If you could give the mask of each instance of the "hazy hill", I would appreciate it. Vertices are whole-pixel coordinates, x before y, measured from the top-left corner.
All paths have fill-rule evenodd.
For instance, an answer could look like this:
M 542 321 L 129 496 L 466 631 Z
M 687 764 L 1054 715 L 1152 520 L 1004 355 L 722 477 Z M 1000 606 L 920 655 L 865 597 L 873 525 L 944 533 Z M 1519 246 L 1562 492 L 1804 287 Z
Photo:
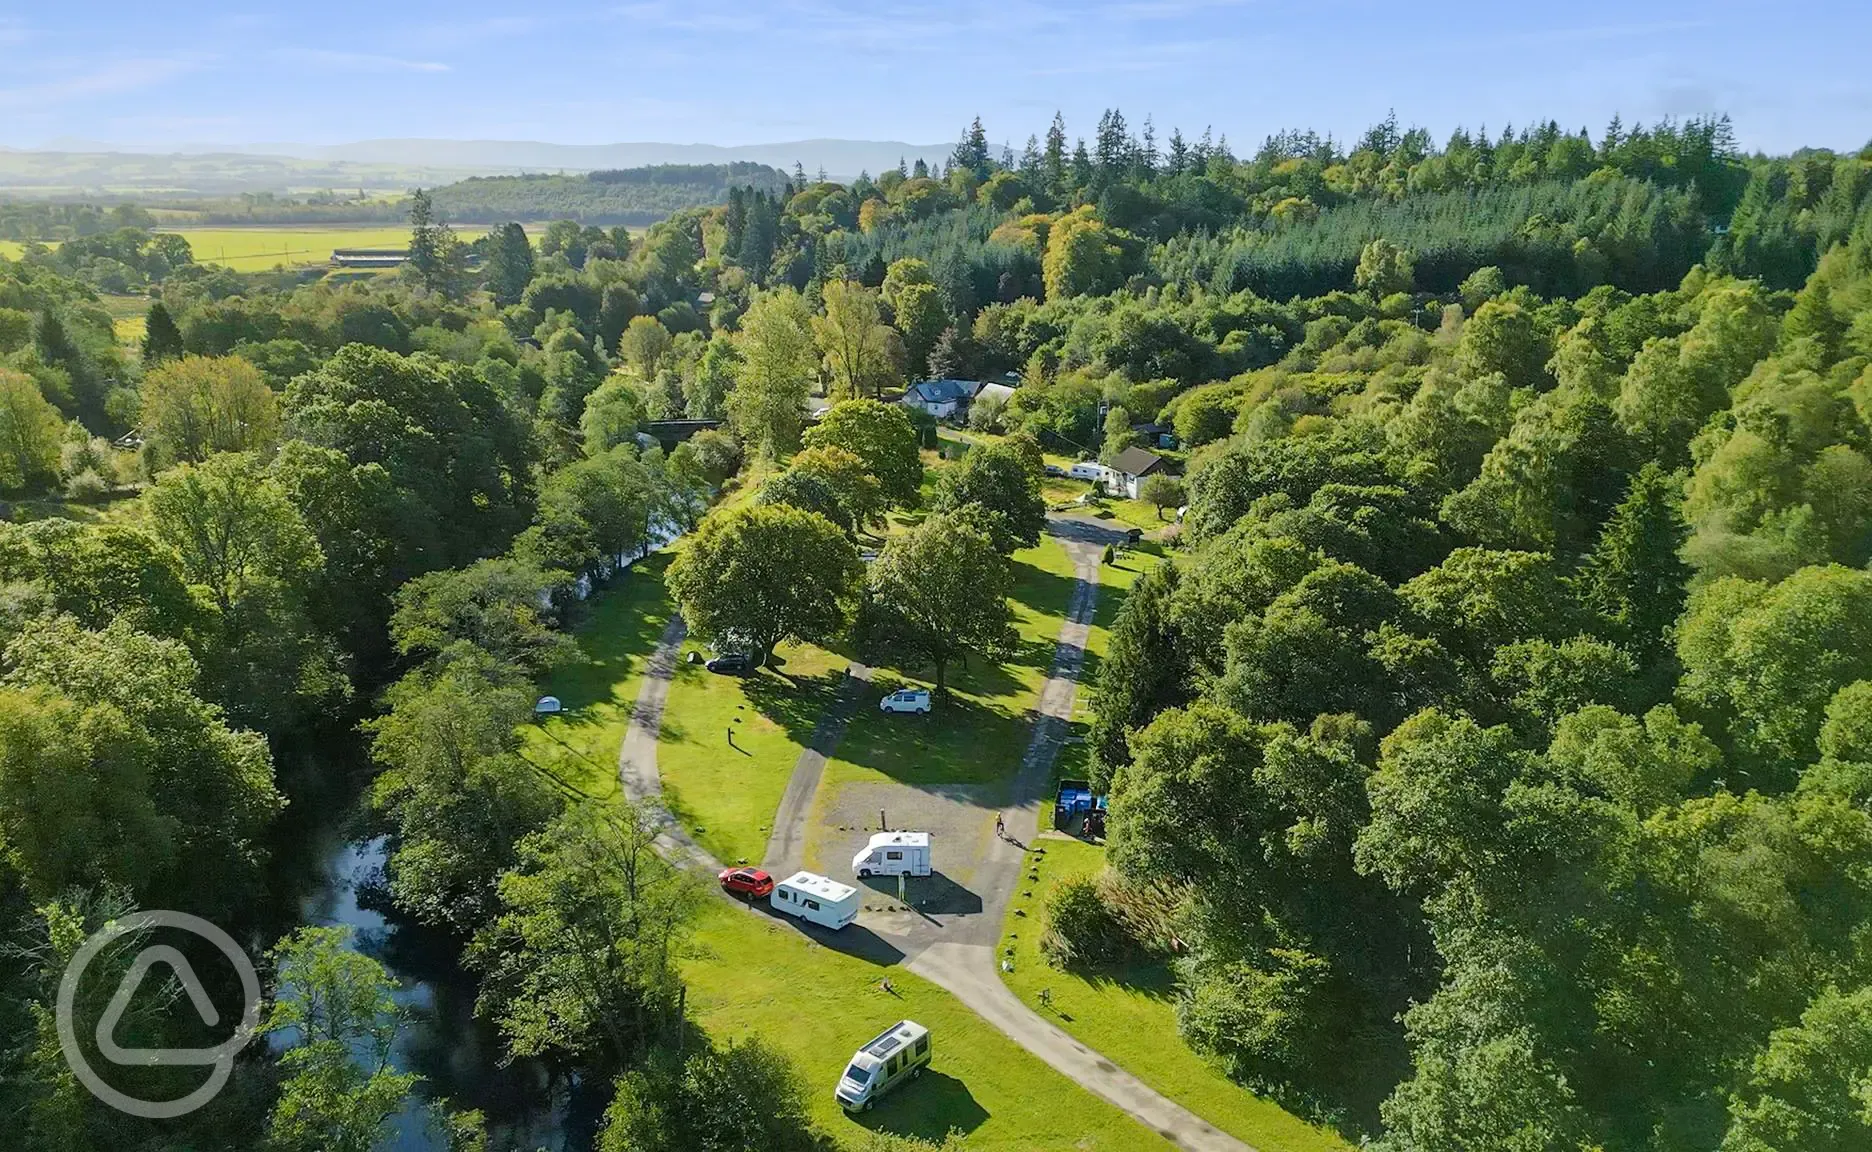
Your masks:
M 544 174 L 478 177 L 434 189 L 436 206 L 448 220 L 460 223 L 573 219 L 592 224 L 648 224 L 681 209 L 725 202 L 731 187 L 751 186 L 777 192 L 789 177 L 776 168 L 744 161 L 725 164 L 662 165 L 598 171 L 577 175 Z
M 916 145 L 902 142 L 822 139 L 733 146 L 644 142 L 597 145 L 570 145 L 528 141 L 464 141 L 411 139 L 313 145 L 288 143 L 124 145 L 78 140 L 56 140 L 56 147 L 40 150 L 0 149 L 0 194 L 29 197 L 132 197 L 145 201 L 160 197 L 371 189 L 381 191 L 447 183 L 469 177 L 547 172 L 572 173 L 672 164 L 695 165 L 757 164 L 792 172 L 795 165 L 842 179 L 924 159 L 934 162 L 948 155 L 948 145 Z

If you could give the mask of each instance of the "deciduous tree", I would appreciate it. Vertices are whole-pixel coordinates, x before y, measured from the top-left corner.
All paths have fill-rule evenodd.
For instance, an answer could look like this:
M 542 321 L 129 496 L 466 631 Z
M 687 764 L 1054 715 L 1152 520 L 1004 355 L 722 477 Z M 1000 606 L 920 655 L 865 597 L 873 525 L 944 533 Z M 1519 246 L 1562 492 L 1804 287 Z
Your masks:
M 843 531 L 822 516 L 780 504 L 724 510 L 707 517 L 672 564 L 666 581 L 692 630 L 721 645 L 743 645 L 763 664 L 783 639 L 827 642 L 843 628 L 852 591 L 861 569 L 855 550 Z
M 763 457 L 772 458 L 791 451 L 798 443 L 805 403 L 820 360 L 811 333 L 811 313 L 803 298 L 787 287 L 759 295 L 742 322 L 740 345 L 743 364 L 735 385 L 727 399 L 727 412 L 739 439 Z
M 885 497 L 900 508 L 916 504 L 924 470 L 919 454 L 916 430 L 902 407 L 873 400 L 854 400 L 834 404 L 804 436 L 808 448 L 840 448 L 858 457 L 868 472 L 878 479 Z
M 281 424 L 277 397 L 253 364 L 240 357 L 206 357 L 190 355 L 158 364 L 147 375 L 141 388 L 143 427 L 163 462 L 199 463 L 215 452 L 265 451 L 278 440 Z
M 905 534 L 891 538 L 868 571 L 856 629 L 861 649 L 872 659 L 904 668 L 932 666 L 938 692 L 947 692 L 947 667 L 958 657 L 973 653 L 989 659 L 1003 659 L 1012 649 L 1014 638 L 1007 596 L 1012 584 L 1009 564 L 969 507 L 931 516 Z

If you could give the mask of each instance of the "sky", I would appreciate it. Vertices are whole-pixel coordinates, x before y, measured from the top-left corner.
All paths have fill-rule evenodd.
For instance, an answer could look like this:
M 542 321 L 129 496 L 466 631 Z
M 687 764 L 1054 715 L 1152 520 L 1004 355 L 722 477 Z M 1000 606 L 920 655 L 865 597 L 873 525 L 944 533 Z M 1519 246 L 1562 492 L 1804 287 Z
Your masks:
M 627 3 L 335 0 L 261 6 L 229 0 L 118 3 L 0 0 L 0 146 L 29 147 L 80 140 L 135 144 L 296 142 L 325 144 L 384 137 L 741 144 L 823 137 L 948 142 L 977 114 L 994 142 L 1019 146 L 1061 110 L 1071 135 L 1090 135 L 1103 108 L 1120 107 L 1135 128 L 1149 115 L 1162 139 L 1174 125 L 1192 137 L 1210 125 L 1241 154 L 1284 127 L 1352 137 L 1393 109 L 1404 126 L 1423 125 L 1441 139 L 1454 127 L 1553 120 L 1598 134 L 1608 121 L 1728 112 L 1744 149 L 1780 152 L 1804 145 L 1857 149 L 1872 139 L 1871 3 L 1866 0 L 1578 0 L 1549 4 L 1340 0 L 962 0 L 938 5 L 886 0 L 641 0 Z

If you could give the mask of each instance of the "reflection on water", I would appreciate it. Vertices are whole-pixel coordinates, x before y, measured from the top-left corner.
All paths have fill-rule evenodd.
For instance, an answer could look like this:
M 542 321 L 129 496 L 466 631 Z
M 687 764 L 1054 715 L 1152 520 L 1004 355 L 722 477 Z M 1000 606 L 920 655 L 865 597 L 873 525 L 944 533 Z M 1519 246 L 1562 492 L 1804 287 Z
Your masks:
M 447 1141 L 431 1120 L 430 1100 L 445 1096 L 454 1110 L 481 1109 L 487 1116 L 494 1149 L 561 1149 L 567 1145 L 562 1129 L 567 1097 L 563 1086 L 552 1086 L 543 1067 L 531 1061 L 500 1067 L 498 1037 L 473 1015 L 474 980 L 459 967 L 454 943 L 443 935 L 383 914 L 388 901 L 377 888 L 386 852 L 385 837 L 362 840 L 334 839 L 323 856 L 323 881 L 304 899 L 300 913 L 305 923 L 352 927 L 352 947 L 382 963 L 399 984 L 394 997 L 404 1018 L 391 1056 L 394 1069 L 423 1077 L 414 1095 L 393 1119 L 394 1134 L 378 1147 L 393 1152 L 447 1152 Z
M 554 1080 L 536 1060 L 501 1066 L 499 1036 L 474 1014 L 475 982 L 460 966 L 458 943 L 443 934 L 397 917 L 380 885 L 388 845 L 384 836 L 359 837 L 342 825 L 365 775 L 358 746 L 302 746 L 287 785 L 294 798 L 280 827 L 275 862 L 288 893 L 297 893 L 299 923 L 352 928 L 352 947 L 381 962 L 399 985 L 394 997 L 404 1018 L 391 1056 L 394 1069 L 423 1077 L 414 1095 L 394 1118 L 394 1137 L 378 1146 L 384 1152 L 447 1152 L 447 1140 L 431 1120 L 431 1102 L 445 1098 L 454 1111 L 477 1109 L 486 1114 L 492 1149 L 529 1151 L 586 1148 L 605 1103 L 600 1092 L 580 1092 L 578 1083 Z M 653 518 L 642 551 L 617 557 L 604 576 L 611 576 L 684 535 L 684 525 L 661 513 Z M 581 600 L 596 589 L 588 578 L 577 589 Z M 289 1035 L 269 1040 L 277 1048 L 291 1043 Z M 289 895 L 275 905 L 282 914 L 292 901 Z

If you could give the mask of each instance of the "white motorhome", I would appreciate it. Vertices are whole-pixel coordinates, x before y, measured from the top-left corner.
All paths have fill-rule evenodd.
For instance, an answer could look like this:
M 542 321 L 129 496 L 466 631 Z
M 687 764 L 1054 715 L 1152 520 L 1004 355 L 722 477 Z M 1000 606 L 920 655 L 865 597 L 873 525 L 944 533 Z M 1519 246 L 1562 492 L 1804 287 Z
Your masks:
M 931 834 L 927 832 L 895 831 L 878 833 L 871 836 L 867 847 L 856 854 L 852 862 L 854 874 L 861 879 L 874 875 L 892 875 L 929 876 L 932 866 Z
M 801 871 L 776 885 L 770 897 L 770 905 L 775 909 L 834 930 L 842 928 L 856 919 L 859 909 L 859 894 L 857 889 L 809 872 Z
M 932 1059 L 932 1047 L 929 1029 L 913 1021 L 905 1020 L 895 1024 L 857 1051 L 840 1077 L 835 1094 L 842 1107 L 850 1111 L 869 1110 L 878 1098 L 907 1080 L 916 1078 Z

